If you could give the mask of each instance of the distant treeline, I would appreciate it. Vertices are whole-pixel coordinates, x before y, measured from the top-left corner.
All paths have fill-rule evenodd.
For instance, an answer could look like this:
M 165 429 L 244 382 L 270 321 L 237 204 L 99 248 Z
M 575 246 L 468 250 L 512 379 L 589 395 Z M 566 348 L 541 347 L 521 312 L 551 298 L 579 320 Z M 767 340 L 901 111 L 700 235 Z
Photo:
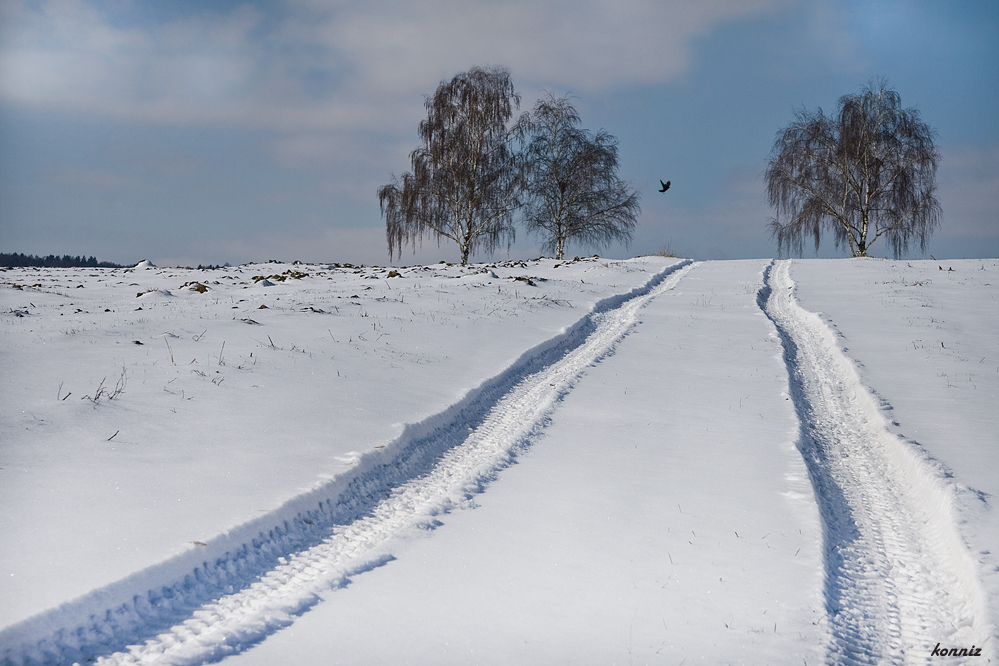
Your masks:
M 0 266 L 9 267 L 34 267 L 67 268 L 83 267 L 88 268 L 124 268 L 125 266 L 109 262 L 99 261 L 94 257 L 76 256 L 66 255 L 62 256 L 50 255 L 42 257 L 20 253 L 0 253 Z

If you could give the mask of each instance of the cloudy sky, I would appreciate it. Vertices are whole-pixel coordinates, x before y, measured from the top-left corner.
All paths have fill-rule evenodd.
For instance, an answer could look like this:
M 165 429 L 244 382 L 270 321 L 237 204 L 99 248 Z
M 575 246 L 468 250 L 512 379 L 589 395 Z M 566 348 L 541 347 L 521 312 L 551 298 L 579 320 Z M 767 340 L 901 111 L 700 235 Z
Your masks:
M 506 65 L 528 111 L 543 90 L 572 94 L 585 128 L 606 130 L 620 139 L 620 174 L 642 193 L 642 212 L 633 244 L 599 250 L 604 256 L 625 257 L 669 247 L 686 256 L 721 259 L 775 256 L 776 246 L 766 231 L 767 208 L 762 176 L 776 132 L 791 121 L 796 108 L 834 110 L 838 99 L 883 76 L 935 131 L 943 158 L 937 177 L 944 221 L 925 254 L 940 257 L 999 257 L 999 4 L 992 0 L 486 0 L 170 0 L 1 0 L 0 5 L 0 252 L 84 254 L 125 264 L 146 258 L 163 265 L 283 260 L 389 263 L 376 189 L 409 168 L 426 97 L 443 80 L 476 65 Z M 406 249 L 399 264 L 457 259 L 456 248 L 428 239 L 415 255 Z M 537 242 L 521 232 L 515 245 L 495 258 L 538 256 Z M 657 193 L 659 178 L 674 183 L 668 194 Z M 828 242 L 818 256 L 843 256 Z M 569 246 L 568 253 L 591 253 L 597 248 Z

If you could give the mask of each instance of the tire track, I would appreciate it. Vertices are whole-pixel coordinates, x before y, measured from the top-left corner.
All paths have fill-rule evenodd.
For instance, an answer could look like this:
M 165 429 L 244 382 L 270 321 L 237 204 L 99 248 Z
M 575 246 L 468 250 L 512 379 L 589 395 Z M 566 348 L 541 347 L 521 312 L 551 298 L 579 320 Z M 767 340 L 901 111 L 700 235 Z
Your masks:
M 981 647 L 989 640 L 984 594 L 976 578 L 976 565 L 957 531 L 952 511 L 953 491 L 930 458 L 887 430 L 887 423 L 869 392 L 863 386 L 853 365 L 840 350 L 832 333 L 817 315 L 800 308 L 795 299 L 787 261 L 773 263 L 765 272 L 765 285 L 758 298 L 759 305 L 776 326 L 783 342 L 792 396 L 800 423 L 799 448 L 809 469 L 824 525 L 825 551 L 825 593 L 829 632 L 828 664 L 923 664 L 931 660 L 935 645 L 960 648 Z M 948 663 L 964 663 L 951 657 Z
M 61 664 L 83 661 L 101 664 L 204 664 L 242 651 L 284 627 L 321 599 L 322 594 L 348 583 L 351 576 L 392 560 L 385 546 L 393 536 L 411 528 L 435 524 L 434 516 L 468 502 L 511 458 L 517 447 L 524 445 L 580 377 L 585 368 L 607 354 L 634 324 L 637 312 L 654 297 L 674 287 L 691 268 L 689 259 L 663 271 L 642 288 L 603 302 L 566 333 L 527 354 L 509 370 L 485 384 L 463 403 L 429 419 L 428 432 L 398 446 L 398 454 L 355 478 L 344 493 L 291 520 L 232 553 L 185 576 L 181 582 L 148 591 L 121 605 L 103 606 L 83 623 L 58 624 L 58 616 L 31 620 L 44 634 L 0 654 L 0 664 Z

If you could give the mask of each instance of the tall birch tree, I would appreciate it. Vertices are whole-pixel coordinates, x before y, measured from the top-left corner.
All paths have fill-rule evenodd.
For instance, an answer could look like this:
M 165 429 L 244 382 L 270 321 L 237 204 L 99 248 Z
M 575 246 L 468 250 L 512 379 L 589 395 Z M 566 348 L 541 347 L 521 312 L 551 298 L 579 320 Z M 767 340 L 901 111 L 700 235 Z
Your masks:
M 562 259 L 568 242 L 595 245 L 607 245 L 614 241 L 629 242 L 640 210 L 638 194 L 617 176 L 617 140 L 603 129 L 594 135 L 580 126 L 580 117 L 566 96 L 559 98 L 548 92 L 518 126 L 525 137 L 524 161 L 527 173 L 524 219 L 527 230 L 540 236 L 546 250 L 554 253 L 556 259 Z
M 940 157 L 933 141 L 935 132 L 921 120 L 917 109 L 902 109 L 900 95 L 882 80 L 870 83 L 860 94 L 840 97 L 838 113 L 829 117 L 820 109 L 812 114 L 801 109 L 793 123 L 778 132 L 765 176 L 770 204 L 777 210 L 769 225 L 781 251 L 794 251 L 800 255 L 806 238 L 813 238 L 817 251 L 823 232 L 831 232 L 837 247 L 847 245 L 854 257 L 865 257 L 876 240 L 883 238 L 897 259 L 914 241 L 925 252 L 927 239 L 940 223 L 941 208 L 935 194 L 935 176 Z
M 440 84 L 433 96 L 426 98 L 427 118 L 419 124 L 420 146 L 411 153 L 412 170 L 377 190 L 381 212 L 385 216 L 389 255 L 400 255 L 405 245 L 415 246 L 426 236 L 449 239 L 457 243 L 462 265 L 467 264 L 470 255 L 479 250 L 490 252 L 514 238 L 513 214 L 520 204 L 523 174 L 515 143 L 515 128 L 510 121 L 520 102 L 507 69 L 496 67 L 476 67 Z

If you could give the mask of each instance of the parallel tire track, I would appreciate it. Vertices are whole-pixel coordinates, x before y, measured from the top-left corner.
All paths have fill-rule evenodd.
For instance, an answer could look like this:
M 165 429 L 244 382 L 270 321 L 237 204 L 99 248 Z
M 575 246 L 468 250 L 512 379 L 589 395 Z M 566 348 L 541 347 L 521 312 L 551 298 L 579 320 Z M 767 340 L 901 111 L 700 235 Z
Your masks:
M 691 262 L 685 261 L 659 274 L 648 286 L 590 313 L 556 344 L 546 346 L 497 379 L 486 383 L 470 403 L 454 413 L 448 410 L 438 427 L 402 447 L 396 458 L 358 478 L 339 499 L 322 502 L 318 508 L 241 549 L 253 555 L 232 554 L 191 574 L 181 584 L 156 590 L 90 619 L 82 626 L 66 626 L 55 629 L 48 638 L 0 655 L 0 664 L 62 664 L 80 661 L 102 664 L 204 664 L 241 651 L 292 622 L 294 618 L 319 601 L 323 593 L 347 583 L 350 576 L 393 559 L 383 545 L 401 531 L 435 522 L 433 516 L 468 501 L 546 421 L 562 396 L 573 387 L 587 366 L 606 355 L 634 324 L 638 310 L 656 296 L 674 287 L 690 269 Z M 309 542 L 322 525 L 322 533 Z
M 934 644 L 965 648 L 988 639 L 984 594 L 976 578 L 976 565 L 956 529 L 952 507 L 953 490 L 926 456 L 890 432 L 875 400 L 861 383 L 854 366 L 840 350 L 830 330 L 817 315 L 800 308 L 795 299 L 787 261 L 770 265 L 758 303 L 776 326 L 783 341 L 794 403 L 801 424 L 799 447 L 809 469 L 825 528 L 825 594 L 830 633 L 829 664 L 921 664 L 930 661 Z M 961 663 L 952 657 L 947 663 Z

